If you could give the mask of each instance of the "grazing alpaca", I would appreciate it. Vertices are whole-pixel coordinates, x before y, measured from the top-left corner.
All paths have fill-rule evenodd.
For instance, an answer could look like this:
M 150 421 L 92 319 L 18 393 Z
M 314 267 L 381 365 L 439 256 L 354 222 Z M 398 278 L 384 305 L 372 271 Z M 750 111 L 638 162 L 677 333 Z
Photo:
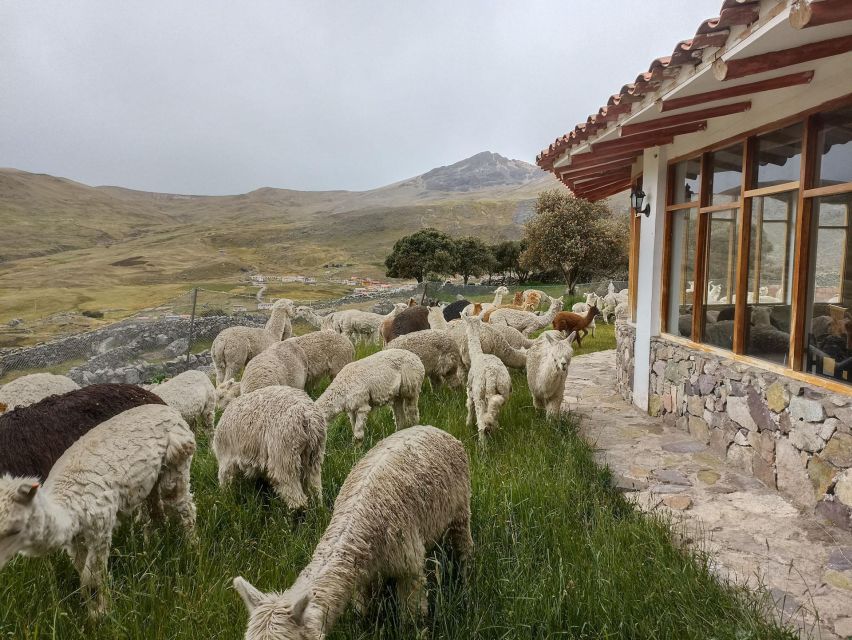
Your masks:
M 270 317 L 263 328 L 244 327 L 240 326 L 227 328 L 220 332 L 214 340 L 210 351 L 216 368 L 216 386 L 231 378 L 235 378 L 238 372 L 255 356 L 275 343 L 288 338 L 293 334 L 290 319 L 294 312 L 294 303 L 287 299 L 280 299 L 274 303 Z
M 428 319 L 429 307 L 421 306 L 408 307 L 396 315 L 391 321 L 389 325 L 383 325 L 382 330 L 383 332 L 382 337 L 386 345 L 396 337 L 417 331 L 425 330 L 430 328 Z
M 493 303 L 477 303 L 469 305 L 463 310 L 461 315 L 479 315 L 484 311 L 500 306 L 504 296 L 509 294 L 509 290 L 504 286 L 500 286 L 495 291 Z M 481 311 L 475 312 L 473 307 L 477 306 Z
M 575 303 L 572 307 L 572 311 L 580 314 L 584 314 L 588 311 L 589 307 L 598 302 L 599 298 L 594 292 L 587 292 L 585 295 L 586 299 L 585 302 L 581 302 Z M 596 338 L 596 328 L 595 319 L 593 318 L 589 326 L 592 336 Z M 615 310 L 616 314 L 618 318 L 618 306 Z
M 524 336 L 528 336 L 532 333 L 544 328 L 551 323 L 556 315 L 561 311 L 563 303 L 563 298 L 552 298 L 550 306 L 547 312 L 541 315 L 537 315 L 531 312 L 508 309 L 497 309 L 490 316 L 490 322 L 493 324 L 507 324 L 519 330 Z
M 554 329 L 567 335 L 573 332 L 579 347 L 583 346 L 580 340 L 588 334 L 588 327 L 595 316 L 600 313 L 596 305 L 592 305 L 585 314 L 580 314 L 572 312 L 562 312 L 557 314 L 553 320 L 553 325 Z
M 317 329 L 321 329 L 324 320 L 329 317 L 330 314 L 325 316 L 321 316 L 308 306 L 300 306 L 295 308 L 294 317 L 303 319 Z
M 18 378 L 0 387 L 0 413 L 36 403 L 52 395 L 60 395 L 80 388 L 78 384 L 66 376 L 44 373 L 35 373 Z
M 248 609 L 249 618 L 245 639 L 250 640 L 320 640 L 328 637 L 335 623 L 354 598 L 357 611 L 364 613 L 372 609 L 372 601 L 389 579 L 394 579 L 399 604 L 415 620 L 427 612 L 426 573 L 427 553 L 444 538 L 464 563 L 474 548 L 470 530 L 470 474 L 467 454 L 462 443 L 444 431 L 431 426 L 414 426 L 391 435 L 379 442 L 355 465 L 343 484 L 335 502 L 330 522 L 314 552 L 313 557 L 290 588 L 283 592 L 263 593 L 240 577 L 233 579 L 234 586 Z
M 505 365 L 497 356 L 483 353 L 480 340 L 480 335 L 482 324 L 481 319 L 476 317 L 464 317 L 468 341 L 468 351 L 470 359 L 470 367 L 467 379 L 467 424 L 471 427 L 476 421 L 480 442 L 484 444 L 486 435 L 498 428 L 498 415 L 501 408 L 508 399 L 512 392 L 511 378 Z

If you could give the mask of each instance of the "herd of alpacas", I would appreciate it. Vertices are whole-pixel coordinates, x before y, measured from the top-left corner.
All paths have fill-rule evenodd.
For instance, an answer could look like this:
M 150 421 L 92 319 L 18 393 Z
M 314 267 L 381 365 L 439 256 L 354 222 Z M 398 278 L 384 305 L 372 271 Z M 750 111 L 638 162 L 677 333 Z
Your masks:
M 203 372 L 187 371 L 159 385 L 97 384 L 81 388 L 65 376 L 43 373 L 24 376 L 0 388 L 0 569 L 18 554 L 37 556 L 64 549 L 76 568 L 91 616 L 106 611 L 107 562 L 118 517 L 134 514 L 147 528 L 168 516 L 182 525 L 190 542 L 195 540 L 196 510 L 190 486 L 190 469 L 196 446 L 194 429 L 210 429 L 221 487 L 240 477 L 263 477 L 287 506 L 298 511 L 320 500 L 327 425 L 340 413 L 348 416 L 356 445 L 363 441 L 367 417 L 374 408 L 390 404 L 397 432 L 379 442 L 353 467 L 336 498 L 332 518 L 310 561 L 287 591 L 263 594 L 240 576 L 232 581 L 249 612 L 247 639 L 323 638 L 351 601 L 362 610 L 383 580 L 394 578 L 400 602 L 415 618 L 426 612 L 424 563 L 429 548 L 445 537 L 463 562 L 473 550 L 470 528 L 470 476 L 467 454 L 461 442 L 441 429 L 419 424 L 418 404 L 423 382 L 467 389 L 467 425 L 476 426 L 481 444 L 498 426 L 498 414 L 513 390 L 508 368 L 525 369 L 534 404 L 551 416 L 559 412 L 575 340 L 579 342 L 600 313 L 592 297 L 584 309 L 564 313 L 561 300 L 532 289 L 503 304 L 508 289 L 500 287 L 489 305 L 460 300 L 445 306 L 423 307 L 410 300 L 385 315 L 349 310 L 321 316 L 286 299 L 277 301 L 264 328 L 234 327 L 222 331 L 211 345 L 217 385 Z M 381 340 L 384 349 L 356 361 L 353 341 Z M 328 375 L 332 381 L 315 402 L 304 391 L 306 384 Z M 319 330 L 293 338 L 292 321 L 300 316 Z M 215 409 L 224 410 L 214 428 Z M 553 326 L 533 340 L 531 333 Z

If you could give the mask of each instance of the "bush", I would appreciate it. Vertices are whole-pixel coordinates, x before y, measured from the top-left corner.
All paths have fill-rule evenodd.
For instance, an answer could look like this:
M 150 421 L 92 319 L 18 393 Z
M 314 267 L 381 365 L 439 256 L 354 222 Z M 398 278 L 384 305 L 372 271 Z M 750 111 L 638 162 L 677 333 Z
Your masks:
M 82 315 L 89 318 L 101 319 L 105 316 L 102 311 L 94 310 L 82 310 Z

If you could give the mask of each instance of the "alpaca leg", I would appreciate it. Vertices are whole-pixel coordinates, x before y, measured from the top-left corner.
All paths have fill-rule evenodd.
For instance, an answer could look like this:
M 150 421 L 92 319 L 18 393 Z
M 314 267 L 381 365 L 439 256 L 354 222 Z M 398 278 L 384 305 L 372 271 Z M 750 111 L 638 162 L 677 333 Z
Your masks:
M 107 528 L 110 538 L 87 541 L 84 546 L 86 553 L 83 569 L 80 575 L 81 589 L 86 600 L 88 612 L 91 617 L 96 617 L 104 613 L 107 609 L 106 592 L 106 570 L 112 529 L 115 523 Z
M 426 578 L 424 569 L 425 547 L 420 543 L 411 545 L 410 554 L 405 560 L 408 565 L 407 570 L 403 575 L 397 577 L 396 589 L 399 602 L 406 610 L 413 621 L 428 614 L 428 598 L 426 590 Z
M 467 411 L 466 424 L 469 427 L 474 425 L 475 416 L 474 413 L 475 409 L 472 390 L 468 387 L 467 393 L 466 404 Z
M 404 398 L 394 398 L 391 403 L 394 416 L 395 431 L 406 427 L 406 411 Z
M 159 478 L 146 499 L 147 519 L 143 517 L 139 519 L 147 520 L 144 524 L 153 523 L 160 523 L 164 520 L 163 503 L 160 495 Z
M 267 469 L 267 475 L 276 492 L 291 509 L 302 509 L 307 505 L 308 499 L 303 489 L 302 482 L 303 473 L 301 455 L 283 442 L 276 442 L 274 448 L 270 446 L 269 457 L 273 467 Z
M 487 399 L 487 404 L 485 410 L 487 427 L 489 431 L 497 430 L 499 426 L 498 423 L 498 419 L 500 410 L 506 399 L 501 395 L 494 395 Z
M 190 479 L 191 455 L 171 464 L 162 471 L 158 481 L 159 489 L 158 493 L 163 502 L 164 507 L 169 516 L 179 521 L 189 536 L 195 538 L 196 509 L 190 489 Z
M 73 542 L 66 550 L 79 576 L 81 576 L 84 570 L 87 553 L 85 545 L 79 542 Z
M 353 438 L 357 445 L 363 441 L 365 433 L 365 427 L 368 416 L 370 412 L 370 407 L 360 408 L 357 412 L 353 412 L 355 417 L 352 422 L 353 432 Z
M 403 408 L 406 418 L 406 427 L 416 425 L 419 421 L 419 395 L 412 398 L 407 398 L 403 400 Z
M 308 460 L 303 462 L 303 468 L 305 471 L 305 476 L 303 482 L 303 486 L 306 492 L 310 494 L 319 502 L 321 502 L 322 496 L 322 457 L 318 451 L 310 456 Z
M 218 480 L 220 487 L 224 487 L 232 483 L 236 478 L 239 473 L 240 469 L 238 464 L 228 459 L 224 459 L 219 461 Z
M 467 562 L 472 554 L 474 546 L 471 533 L 470 522 L 470 512 L 468 507 L 461 518 L 451 523 L 447 533 L 447 541 L 453 549 L 461 563 Z

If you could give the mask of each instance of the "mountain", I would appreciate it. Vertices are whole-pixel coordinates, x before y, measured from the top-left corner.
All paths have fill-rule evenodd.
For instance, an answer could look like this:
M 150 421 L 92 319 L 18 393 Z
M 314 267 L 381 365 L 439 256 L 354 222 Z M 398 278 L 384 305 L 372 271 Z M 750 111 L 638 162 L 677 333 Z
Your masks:
M 240 195 L 210 196 L 155 193 L 110 186 L 93 187 L 59 177 L 0 168 L 0 295 L 0 322 L 72 309 L 114 309 L 117 315 L 195 286 L 234 290 L 249 271 L 326 275 L 325 263 L 346 264 L 345 274 L 383 276 L 383 260 L 398 237 L 430 225 L 456 236 L 477 235 L 489 241 L 518 237 L 539 191 L 559 185 L 552 176 L 527 163 L 485 151 L 462 161 L 383 187 L 366 191 L 304 191 L 267 187 Z

